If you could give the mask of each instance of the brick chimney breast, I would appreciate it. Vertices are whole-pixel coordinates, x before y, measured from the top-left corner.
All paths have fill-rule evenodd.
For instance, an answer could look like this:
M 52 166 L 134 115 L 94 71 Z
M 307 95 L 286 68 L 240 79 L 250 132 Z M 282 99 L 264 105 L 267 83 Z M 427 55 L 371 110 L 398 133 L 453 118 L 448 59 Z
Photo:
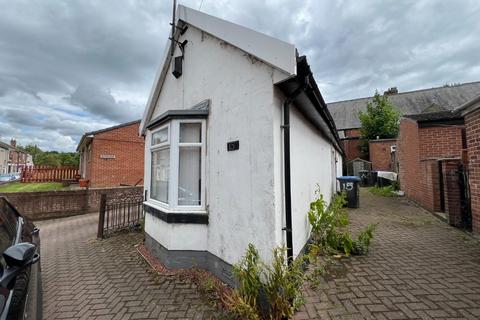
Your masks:
M 393 87 L 389 88 L 386 92 L 385 90 L 384 95 L 388 96 L 389 95 L 393 95 L 398 94 L 398 90 L 397 87 Z

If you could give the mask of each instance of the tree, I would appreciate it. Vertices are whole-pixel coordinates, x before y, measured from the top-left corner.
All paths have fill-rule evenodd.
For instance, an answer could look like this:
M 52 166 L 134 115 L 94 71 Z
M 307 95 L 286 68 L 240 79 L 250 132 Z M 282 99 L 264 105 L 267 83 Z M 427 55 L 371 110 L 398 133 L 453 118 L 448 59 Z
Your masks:
M 359 146 L 360 150 L 363 154 L 368 155 L 368 141 L 380 138 L 380 139 L 395 138 L 397 137 L 399 130 L 399 124 L 400 114 L 393 104 L 389 101 L 387 96 L 381 95 L 376 91 L 372 101 L 367 103 L 367 107 L 366 111 L 359 111 L 359 117 L 361 124 L 360 130 L 362 141 Z
M 28 145 L 24 147 L 20 145 L 16 147 L 25 151 L 33 156 L 33 161 L 35 165 L 43 165 L 56 167 L 63 166 L 68 166 L 79 167 L 79 154 L 75 152 L 68 152 L 48 151 L 44 151 L 39 148 L 35 145 Z

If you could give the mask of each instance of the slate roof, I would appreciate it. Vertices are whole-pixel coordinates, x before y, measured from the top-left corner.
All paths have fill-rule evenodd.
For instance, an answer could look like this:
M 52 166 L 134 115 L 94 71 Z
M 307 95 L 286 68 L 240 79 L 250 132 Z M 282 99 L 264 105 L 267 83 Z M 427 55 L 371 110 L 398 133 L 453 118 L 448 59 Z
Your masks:
M 409 115 L 435 111 L 439 111 L 452 110 L 479 95 L 480 93 L 480 81 L 452 86 L 418 90 L 400 93 L 388 96 L 389 100 L 398 108 L 402 115 Z M 328 107 L 331 114 L 335 121 L 337 129 L 341 129 L 360 128 L 360 123 L 358 116 L 358 112 L 366 109 L 367 102 L 371 101 L 371 97 L 328 103 Z
M 441 111 L 439 112 L 426 113 L 411 115 L 405 115 L 404 117 L 414 120 L 418 122 L 426 122 L 442 120 L 452 120 L 463 119 L 463 117 L 459 111 Z

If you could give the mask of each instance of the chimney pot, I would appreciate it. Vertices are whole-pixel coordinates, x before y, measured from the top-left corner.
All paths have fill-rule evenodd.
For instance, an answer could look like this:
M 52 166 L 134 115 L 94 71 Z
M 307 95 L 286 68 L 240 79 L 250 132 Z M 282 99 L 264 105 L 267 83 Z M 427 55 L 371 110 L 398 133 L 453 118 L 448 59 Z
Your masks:
M 10 145 L 14 147 L 16 147 L 16 139 L 14 138 L 13 137 L 10 141 Z
M 389 88 L 386 92 L 385 90 L 384 95 L 393 95 L 398 94 L 398 90 L 397 87 L 393 87 Z

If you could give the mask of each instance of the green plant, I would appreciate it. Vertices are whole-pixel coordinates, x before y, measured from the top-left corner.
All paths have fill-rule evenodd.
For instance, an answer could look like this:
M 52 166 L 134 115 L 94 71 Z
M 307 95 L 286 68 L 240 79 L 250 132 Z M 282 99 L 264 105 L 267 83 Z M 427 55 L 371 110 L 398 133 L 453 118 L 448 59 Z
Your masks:
M 333 198 L 329 207 L 321 194 L 317 191 L 317 199 L 310 204 L 310 209 L 308 213 L 308 218 L 312 228 L 312 243 L 310 246 L 310 256 L 317 254 L 329 254 L 338 252 L 342 252 L 346 255 L 355 254 L 362 254 L 367 252 L 370 240 L 373 236 L 375 225 L 371 225 L 361 232 L 357 239 L 353 239 L 350 233 L 347 229 L 349 222 L 348 213 L 344 206 L 346 202 L 346 197 L 345 193 L 341 193 Z
M 370 192 L 376 195 L 384 197 L 391 197 L 396 196 L 394 186 L 390 185 L 390 186 L 381 187 L 375 186 L 371 188 L 370 187 Z
M 359 119 L 361 123 L 361 127 L 360 129 L 362 140 L 359 147 L 360 151 L 367 156 L 369 146 L 368 141 L 379 138 L 381 139 L 386 138 L 394 138 L 398 135 L 400 114 L 394 105 L 389 101 L 387 96 L 381 95 L 376 91 L 371 101 L 367 103 L 367 107 L 365 111 L 359 111 Z
M 288 264 L 287 261 L 285 248 L 276 248 L 273 252 L 273 259 L 271 264 L 267 264 L 260 260 L 258 252 L 252 244 L 249 244 L 245 255 L 239 263 L 233 267 L 233 272 L 239 282 L 239 287 L 235 292 L 231 301 L 231 309 L 239 318 L 246 319 L 270 319 L 274 320 L 288 318 L 292 317 L 296 309 L 304 303 L 301 289 L 305 278 L 302 266 L 304 261 L 301 257 Z

